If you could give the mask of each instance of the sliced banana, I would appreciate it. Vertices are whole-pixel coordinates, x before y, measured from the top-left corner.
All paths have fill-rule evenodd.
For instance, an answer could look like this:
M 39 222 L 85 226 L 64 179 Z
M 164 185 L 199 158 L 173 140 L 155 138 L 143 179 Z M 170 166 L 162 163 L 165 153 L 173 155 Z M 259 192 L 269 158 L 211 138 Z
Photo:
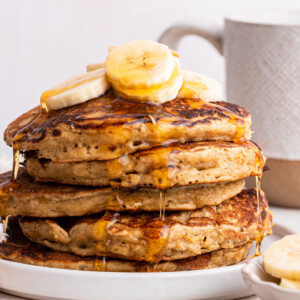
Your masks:
M 101 63 L 93 63 L 86 66 L 86 71 L 89 72 L 93 71 L 97 69 L 105 68 L 105 66 L 103 62 Z
M 278 278 L 284 278 L 292 280 L 300 281 L 300 234 L 293 235 L 289 235 L 280 240 L 275 242 L 265 251 L 263 256 L 264 262 L 265 271 L 271 275 Z
M 280 286 L 284 288 L 300 290 L 300 281 L 290 280 L 291 279 L 282 278 L 280 284 Z
M 183 70 L 181 71 L 183 78 L 183 84 L 181 88 L 178 93 L 177 98 L 186 98 L 195 99 L 195 98 L 210 102 L 211 101 L 218 101 L 222 99 L 222 85 L 215 80 L 205 75 L 201 75 L 191 71 Z
M 138 89 L 149 88 L 155 85 L 163 84 L 169 80 L 174 70 L 174 59 L 171 50 L 165 45 L 152 41 L 139 40 L 137 41 L 130 42 L 114 48 L 110 51 L 105 62 L 105 64 L 108 80 L 112 83 L 113 87 L 127 89 Z
M 179 58 L 179 54 L 174 50 L 171 49 L 171 52 L 173 56 Z
M 98 97 L 106 92 L 110 88 L 110 84 L 107 79 L 105 69 L 102 68 L 83 74 L 75 76 L 67 80 L 44 92 L 41 96 L 41 105 L 45 111 L 56 110 L 82 103 L 94 98 Z
M 174 59 L 175 63 L 175 67 L 170 79 L 166 82 L 162 84 L 153 86 L 149 88 L 139 89 L 125 89 L 120 87 L 116 88 L 115 92 L 122 97 L 133 101 L 146 102 L 155 105 L 171 100 L 175 98 L 179 90 L 182 85 L 182 77 L 180 72 L 179 59 Z

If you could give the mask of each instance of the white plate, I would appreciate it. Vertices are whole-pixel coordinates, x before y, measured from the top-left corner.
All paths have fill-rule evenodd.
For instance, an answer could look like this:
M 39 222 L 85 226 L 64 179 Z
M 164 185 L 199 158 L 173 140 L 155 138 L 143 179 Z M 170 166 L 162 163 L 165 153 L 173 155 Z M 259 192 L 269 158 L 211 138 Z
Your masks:
M 204 299 L 208 298 L 213 299 L 230 299 L 247 296 L 254 293 L 245 285 L 241 275 L 241 269 L 246 263 L 242 262 L 236 265 L 225 267 L 205 270 L 161 273 L 125 273 L 80 271 L 56 269 L 47 268 L 0 260 L 0 287 L 2 291 L 15 295 L 33 299 L 96 300 L 189 300 Z M 280 225 L 275 225 L 274 230 L 274 234 L 264 239 L 262 251 L 275 241 L 288 234 L 294 234 L 290 230 Z

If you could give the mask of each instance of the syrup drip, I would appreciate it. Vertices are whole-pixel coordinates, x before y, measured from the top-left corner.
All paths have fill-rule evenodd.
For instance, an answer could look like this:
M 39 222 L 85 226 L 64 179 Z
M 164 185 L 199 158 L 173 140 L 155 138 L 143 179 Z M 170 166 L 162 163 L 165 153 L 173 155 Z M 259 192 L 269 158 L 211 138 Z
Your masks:
M 96 244 L 96 249 L 98 253 L 99 256 L 103 256 L 102 260 L 96 259 L 94 263 L 94 267 L 96 271 L 105 271 L 106 269 L 106 258 L 102 255 L 107 255 L 108 249 L 108 247 L 111 242 L 108 231 L 112 225 L 120 220 L 120 214 L 118 213 L 106 212 L 101 219 L 98 220 L 95 224 L 93 228 L 93 235 L 96 240 L 100 242 Z
M 147 272 L 155 272 L 156 270 L 156 265 L 158 264 L 154 263 L 147 263 Z
M 107 261 L 106 257 L 104 256 L 102 257 L 96 257 L 94 261 L 94 270 L 97 271 L 105 272 L 106 271 Z
M 10 180 L 5 182 L 0 185 L 0 217 L 2 218 L 6 218 L 7 216 L 7 210 L 6 210 L 9 199 L 10 186 L 11 186 L 12 181 Z
M 149 114 L 149 117 L 151 121 L 153 124 L 154 125 L 156 125 L 156 121 L 153 116 Z
M 113 195 L 114 198 L 112 202 L 112 203 L 116 203 L 117 201 L 118 205 L 115 205 L 115 209 L 117 210 L 122 209 L 126 209 L 126 206 L 124 201 L 120 198 L 119 191 L 119 187 L 115 188 L 113 187 L 112 189 L 113 193 L 114 197 Z
M 19 160 L 20 150 L 13 149 L 13 167 L 12 176 L 12 180 L 16 180 L 17 178 L 19 167 Z
M 160 217 L 163 222 L 165 219 L 165 214 L 166 198 L 166 190 L 160 190 Z
M 6 217 L 3 223 L 4 223 L 4 232 L 6 233 L 7 228 L 8 224 L 9 216 L 6 216 Z
M 5 182 L 0 185 L 0 217 L 5 218 L 4 225 L 5 232 L 6 232 L 8 221 L 7 207 L 9 199 L 10 194 L 13 190 L 18 188 L 20 184 L 16 181 L 17 179 L 19 168 L 20 150 L 14 143 L 25 135 L 24 131 L 28 128 L 39 118 L 40 114 L 33 120 L 33 121 L 24 127 L 20 129 L 18 133 L 14 136 L 13 141 L 13 159 L 12 176 L 11 180 Z
M 144 228 L 144 235 L 146 239 L 148 244 L 147 246 L 147 250 L 145 254 L 145 260 L 153 264 L 157 264 L 161 259 L 162 254 L 165 249 L 168 242 L 170 230 L 169 226 L 163 221 L 159 218 L 160 219 L 158 219 L 148 222 Z
M 165 220 L 166 196 L 166 191 L 170 188 L 171 184 L 169 177 L 170 170 L 169 169 L 169 154 L 165 153 L 165 155 L 161 155 L 158 159 L 158 164 L 161 168 L 154 170 L 152 174 L 156 187 L 160 192 L 160 208 L 159 219 L 153 221 L 148 223 L 144 231 L 144 234 L 147 239 L 148 243 L 147 251 L 144 258 L 148 261 L 147 268 L 147 272 L 155 272 L 156 266 L 161 259 L 163 253 L 166 248 L 169 238 L 170 230 L 169 226 Z
M 18 188 L 21 185 L 16 181 L 19 167 L 19 155 L 20 151 L 14 149 L 13 152 L 13 163 L 12 178 L 9 180 L 0 184 L 0 216 L 1 218 L 5 218 L 6 222 L 8 221 L 7 206 L 9 199 L 10 194 L 13 190 Z M 4 222 L 5 226 L 5 230 L 8 224 Z
M 256 176 L 256 185 L 257 201 L 257 205 L 258 223 L 258 234 L 256 238 L 256 248 L 255 252 L 254 257 L 260 256 L 261 254 L 261 244 L 264 237 L 262 230 L 262 226 L 263 226 L 262 222 L 260 206 L 261 194 L 261 176 Z
M 245 145 L 254 151 L 256 155 L 255 160 L 256 169 L 255 171 L 257 175 L 256 176 L 256 185 L 257 201 L 257 205 L 258 227 L 258 233 L 256 239 L 256 248 L 255 253 L 253 257 L 256 257 L 261 255 L 261 244 L 264 237 L 264 235 L 262 231 L 263 226 L 262 222 L 260 206 L 261 194 L 261 179 L 263 171 L 264 159 L 264 158 L 258 146 L 250 141 L 245 141 L 241 144 Z
M 245 137 L 246 125 L 245 121 L 239 118 L 237 118 L 233 115 L 231 113 L 230 117 L 229 122 L 235 125 L 236 127 L 236 133 L 234 137 L 233 136 L 233 141 L 234 143 L 238 143 L 241 141 L 245 141 Z
M 20 150 L 19 143 L 19 142 L 29 131 L 31 127 L 31 126 L 36 125 L 36 126 L 42 123 L 43 122 L 43 118 L 41 118 L 42 113 L 42 109 L 33 120 L 28 124 L 22 128 L 17 132 L 13 138 L 12 145 L 13 145 L 13 149 L 17 151 L 18 150 Z

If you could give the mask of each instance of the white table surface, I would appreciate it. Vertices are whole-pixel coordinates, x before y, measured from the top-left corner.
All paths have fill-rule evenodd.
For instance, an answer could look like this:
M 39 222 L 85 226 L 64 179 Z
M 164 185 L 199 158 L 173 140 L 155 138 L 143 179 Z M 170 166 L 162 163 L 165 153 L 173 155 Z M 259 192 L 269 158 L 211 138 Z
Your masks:
M 277 207 L 271 206 L 271 208 L 274 214 L 274 221 L 279 224 L 281 224 L 289 228 L 294 231 L 300 233 L 300 209 L 290 208 Z M 24 298 L 21 298 L 8 295 L 0 292 L 0 300 L 24 300 Z M 259 300 L 261 299 L 255 296 L 251 296 L 253 297 L 242 298 L 245 300 Z

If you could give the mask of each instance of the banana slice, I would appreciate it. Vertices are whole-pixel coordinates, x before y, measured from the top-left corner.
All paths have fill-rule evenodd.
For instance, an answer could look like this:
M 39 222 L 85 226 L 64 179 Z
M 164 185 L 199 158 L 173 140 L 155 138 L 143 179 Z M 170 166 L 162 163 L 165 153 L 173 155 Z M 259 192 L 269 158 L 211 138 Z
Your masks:
M 178 93 L 177 98 L 188 98 L 195 99 L 195 98 L 210 102 L 211 101 L 218 101 L 222 99 L 222 87 L 220 83 L 213 79 L 205 75 L 201 75 L 191 71 L 183 70 L 181 71 L 183 78 L 183 84 L 181 88 Z
M 94 64 L 90 64 L 86 66 L 86 71 L 89 72 L 93 71 L 97 69 L 105 68 L 105 67 L 104 63 L 92 63 Z
M 281 281 L 280 286 L 284 288 L 300 290 L 300 281 L 291 280 L 284 278 L 282 278 Z
M 139 40 L 127 43 L 112 49 L 106 59 L 105 64 L 108 80 L 112 83 L 113 87 L 127 89 L 139 89 L 150 88 L 154 85 L 157 85 L 165 83 L 170 79 L 174 69 L 174 59 L 171 50 L 165 45 L 152 41 Z
M 263 256 L 264 262 L 265 271 L 271 275 L 278 278 L 284 278 L 292 280 L 300 281 L 300 234 L 293 235 L 289 235 L 280 240 L 275 242 L 265 251 Z
M 171 49 L 171 52 L 173 56 L 179 58 L 179 54 L 174 50 Z
M 115 88 L 115 92 L 122 97 L 133 101 L 146 102 L 155 105 L 174 99 L 182 85 L 182 78 L 180 70 L 179 60 L 174 58 L 175 63 L 175 67 L 173 72 L 169 80 L 164 83 L 159 85 L 155 85 L 149 88 L 138 89 L 132 88 L 134 89 L 125 89 L 119 87 Z
M 94 98 L 98 97 L 106 92 L 110 88 L 110 84 L 107 79 L 105 69 L 102 68 L 83 74 L 75 76 L 69 79 L 46 91 L 41 95 L 41 104 L 44 111 L 56 110 L 82 103 Z

